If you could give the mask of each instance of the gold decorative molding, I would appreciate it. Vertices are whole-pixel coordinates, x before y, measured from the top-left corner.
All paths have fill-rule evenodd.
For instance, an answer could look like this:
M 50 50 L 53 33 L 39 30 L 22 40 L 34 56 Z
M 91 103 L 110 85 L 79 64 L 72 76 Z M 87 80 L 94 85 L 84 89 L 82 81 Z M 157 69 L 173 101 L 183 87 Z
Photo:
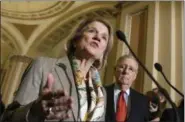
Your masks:
M 115 19 L 115 13 L 116 9 L 112 8 L 109 8 L 105 9 L 100 9 L 93 11 L 92 11 L 88 13 L 80 15 L 82 16 L 75 17 L 66 23 L 61 25 L 61 26 L 58 27 L 41 41 L 41 42 L 45 42 L 44 43 L 40 43 L 37 48 L 38 50 L 42 52 L 53 48 L 54 47 L 58 44 L 63 40 L 69 36 L 71 32 L 73 32 L 74 27 L 78 24 L 77 23 L 83 19 L 90 17 L 101 17 L 107 19 Z
M 10 57 L 10 61 L 22 62 L 26 63 L 30 63 L 30 61 L 34 60 L 30 57 L 22 55 L 14 55 Z
M 37 24 L 32 25 L 20 24 L 16 23 L 12 23 L 14 27 L 15 25 L 16 29 L 18 29 L 22 35 L 23 35 L 25 39 L 24 42 L 26 43 L 27 42 L 34 31 L 38 26 Z
M 9 45 L 12 49 L 16 49 L 18 51 L 20 48 L 19 45 L 15 43 L 16 41 L 15 41 L 15 38 L 5 28 L 1 27 L 1 41 L 3 41 L 1 43 L 3 42 L 3 43 L 7 43 L 7 45 Z M 13 42 L 15 42 L 13 43 Z
M 1 11 L 1 16 L 2 16 L 6 17 L 11 18 L 26 20 L 34 20 L 43 19 L 47 18 L 52 17 L 60 13 L 62 13 L 69 9 L 72 5 L 75 2 L 73 1 L 58 1 L 60 2 L 55 2 L 57 3 L 52 6 L 42 10 L 31 12 L 22 12 L 7 10 L 2 8 Z

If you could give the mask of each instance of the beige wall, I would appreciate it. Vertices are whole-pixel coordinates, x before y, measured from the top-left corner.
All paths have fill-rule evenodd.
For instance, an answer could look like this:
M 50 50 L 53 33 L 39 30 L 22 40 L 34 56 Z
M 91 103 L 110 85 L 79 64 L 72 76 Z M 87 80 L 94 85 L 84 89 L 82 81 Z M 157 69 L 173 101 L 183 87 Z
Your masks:
M 132 18 L 132 14 L 139 12 L 144 10 L 142 9 L 147 9 L 148 11 L 148 18 L 146 44 L 146 46 L 145 65 L 161 85 L 167 89 L 172 99 L 173 100 L 177 102 L 178 100 L 182 98 L 171 88 L 170 88 L 164 80 L 160 73 L 157 72 L 154 68 L 153 64 L 157 62 L 158 62 L 163 66 L 163 70 L 167 77 L 175 87 L 176 87 L 181 91 L 183 92 L 183 67 L 182 69 L 183 64 L 182 60 L 183 54 L 182 56 L 183 49 L 182 51 L 183 36 L 182 29 L 184 20 L 183 22 L 182 20 L 183 16 L 183 2 L 180 1 L 176 2 L 162 2 L 156 1 L 158 2 L 141 2 L 128 7 L 123 6 L 121 19 L 122 17 L 122 23 L 120 27 L 126 34 L 129 42 L 131 39 L 131 30 L 132 24 L 131 22 Z M 145 72 L 144 78 L 143 91 L 144 92 L 145 92 L 152 89 L 152 88 L 156 87 L 155 85 L 151 80 Z M 126 52 L 123 50 L 122 54 Z M 125 45 L 123 45 L 123 48 L 125 48 Z

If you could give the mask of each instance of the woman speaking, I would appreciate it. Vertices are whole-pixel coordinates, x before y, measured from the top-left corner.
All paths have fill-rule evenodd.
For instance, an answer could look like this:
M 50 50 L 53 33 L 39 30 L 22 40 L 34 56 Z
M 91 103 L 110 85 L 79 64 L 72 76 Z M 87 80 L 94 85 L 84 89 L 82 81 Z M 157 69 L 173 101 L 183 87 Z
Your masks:
M 105 20 L 99 19 L 93 18 L 95 19 L 88 19 L 81 22 L 71 38 L 68 42 L 67 49 L 67 55 L 61 58 L 57 59 L 45 57 L 41 57 L 34 61 L 30 69 L 23 79 L 23 80 L 17 93 L 14 100 L 21 105 L 13 110 L 7 110 L 5 114 L 7 113 L 11 114 L 10 121 L 13 122 L 50 122 L 69 121 L 104 121 L 105 108 L 106 96 L 102 87 L 100 76 L 98 72 L 98 69 L 102 68 L 106 62 L 108 54 L 111 50 L 113 41 L 112 38 L 112 29 L 110 25 Z

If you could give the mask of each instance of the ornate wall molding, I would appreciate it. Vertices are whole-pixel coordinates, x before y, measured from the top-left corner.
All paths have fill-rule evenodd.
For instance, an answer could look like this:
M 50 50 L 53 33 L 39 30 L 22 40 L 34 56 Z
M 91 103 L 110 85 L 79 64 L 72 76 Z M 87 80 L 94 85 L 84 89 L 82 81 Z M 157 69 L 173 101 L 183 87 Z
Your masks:
M 77 24 L 78 23 L 83 19 L 87 18 L 88 17 L 102 17 L 106 19 L 107 17 L 107 19 L 114 18 L 113 9 L 101 9 L 103 10 L 98 10 L 90 12 L 74 18 L 66 23 L 58 27 L 51 33 L 46 37 L 45 37 L 43 41 L 45 43 L 41 43 L 38 47 L 39 50 L 42 51 L 43 51 L 50 48 L 51 50 L 54 47 L 61 41 L 68 37 L 72 33 L 74 28 Z
M 10 61 L 22 62 L 26 63 L 30 63 L 30 61 L 34 60 L 30 57 L 22 55 L 14 55 L 10 57 Z
M 12 34 L 8 32 L 5 28 L 1 27 L 1 40 L 2 42 L 0 43 L 4 42 L 2 43 L 7 43 L 7 46 L 8 44 L 11 48 L 17 50 L 15 51 L 20 51 L 20 46 L 16 43 L 15 38 L 11 35 Z
M 115 14 L 115 13 L 117 10 L 118 9 L 110 8 L 105 8 L 103 9 L 104 8 L 96 10 L 86 13 L 82 14 L 79 16 L 75 17 L 72 19 L 55 28 L 55 30 L 54 30 L 41 40 L 41 42 L 37 47 L 38 50 L 41 51 L 49 50 L 56 46 L 56 45 L 60 43 L 60 41 L 64 40 L 69 36 L 70 36 L 73 31 L 74 31 L 74 27 L 83 19 L 90 17 L 100 17 L 104 18 L 108 20 L 112 19 L 116 19 Z M 43 42 L 45 43 L 42 43 Z
M 72 5 L 73 5 L 74 1 L 62 1 L 58 2 L 55 2 L 57 3 L 52 6 L 39 11 L 31 12 L 23 12 L 13 11 L 7 10 L 2 8 L 1 11 L 1 16 L 7 17 L 10 18 L 18 19 L 27 20 L 33 20 L 44 19 L 55 16 L 56 15 L 60 13 L 62 13 L 69 9 Z

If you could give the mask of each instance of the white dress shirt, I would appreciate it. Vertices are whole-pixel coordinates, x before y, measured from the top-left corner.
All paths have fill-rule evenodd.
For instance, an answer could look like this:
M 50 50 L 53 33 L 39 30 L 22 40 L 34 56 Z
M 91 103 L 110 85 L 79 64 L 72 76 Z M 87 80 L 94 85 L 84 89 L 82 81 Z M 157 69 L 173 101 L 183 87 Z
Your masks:
M 120 88 L 116 83 L 114 86 L 114 107 L 116 112 L 117 107 L 117 103 L 119 95 L 120 91 L 121 92 Z M 124 98 L 127 106 L 128 103 L 128 98 L 130 94 L 130 89 L 127 89 L 124 94 Z

